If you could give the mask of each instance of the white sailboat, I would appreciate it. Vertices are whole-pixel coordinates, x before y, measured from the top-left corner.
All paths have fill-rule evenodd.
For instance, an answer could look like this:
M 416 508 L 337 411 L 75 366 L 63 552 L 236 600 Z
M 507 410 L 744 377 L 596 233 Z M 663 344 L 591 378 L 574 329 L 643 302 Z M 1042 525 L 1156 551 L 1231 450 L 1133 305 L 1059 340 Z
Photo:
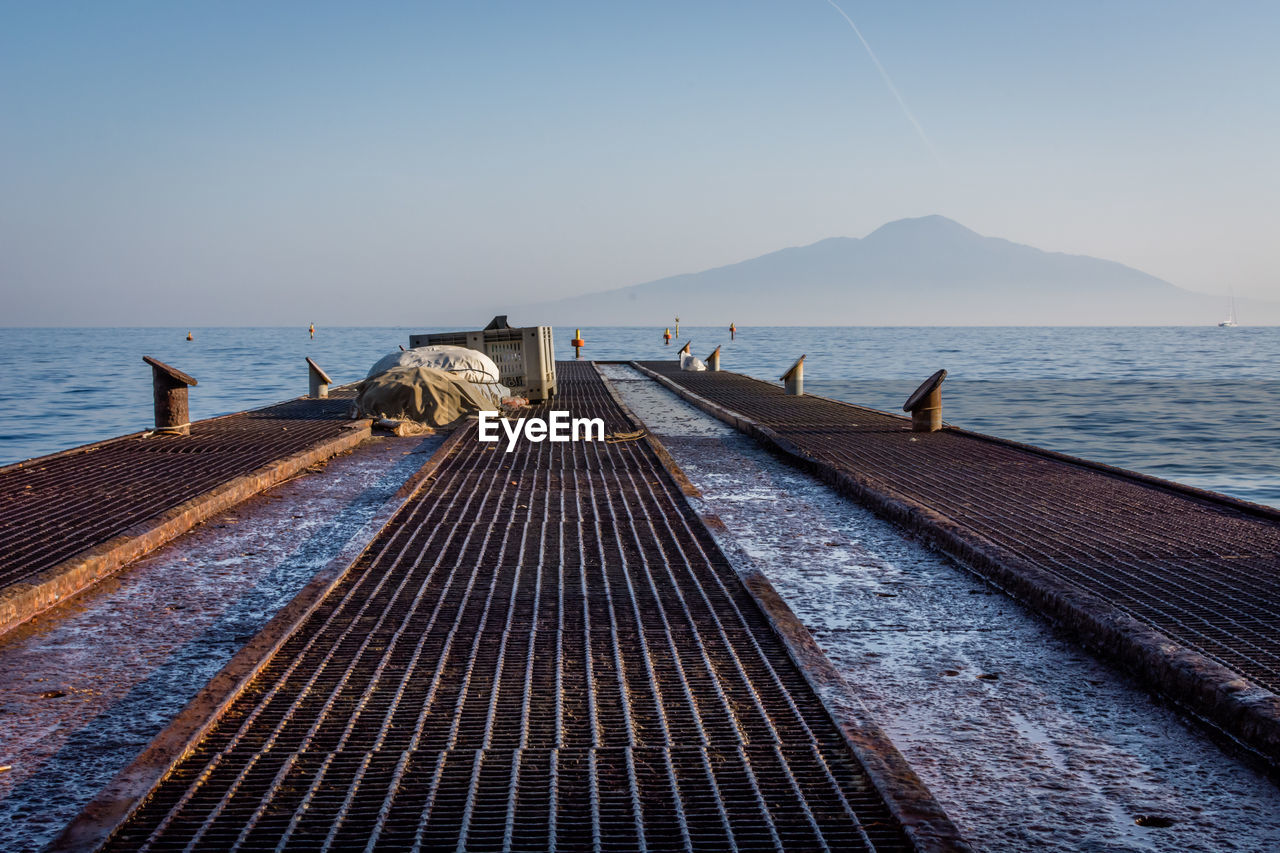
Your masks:
M 1238 325 L 1234 300 L 1234 295 L 1232 292 L 1230 299 L 1230 311 L 1229 316 L 1226 320 L 1222 321 L 1217 325 L 1220 327 L 1235 327 Z

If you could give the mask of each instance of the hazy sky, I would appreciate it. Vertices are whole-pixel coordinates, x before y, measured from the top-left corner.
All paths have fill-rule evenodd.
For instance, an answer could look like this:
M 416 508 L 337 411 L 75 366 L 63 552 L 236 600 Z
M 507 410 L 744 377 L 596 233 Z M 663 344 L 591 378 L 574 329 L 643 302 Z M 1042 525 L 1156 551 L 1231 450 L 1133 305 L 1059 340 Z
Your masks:
M 685 0 L 681 2 L 150 2 L 0 2 L 0 324 L 434 324 L 524 301 L 616 287 L 724 264 L 832 236 L 862 236 L 888 220 L 940 212 L 986 235 L 1122 261 L 1188 289 L 1280 299 L 1280 159 L 1280 2 L 1114 2 L 841 2 L 898 90 L 900 102 L 850 25 L 827 0 Z

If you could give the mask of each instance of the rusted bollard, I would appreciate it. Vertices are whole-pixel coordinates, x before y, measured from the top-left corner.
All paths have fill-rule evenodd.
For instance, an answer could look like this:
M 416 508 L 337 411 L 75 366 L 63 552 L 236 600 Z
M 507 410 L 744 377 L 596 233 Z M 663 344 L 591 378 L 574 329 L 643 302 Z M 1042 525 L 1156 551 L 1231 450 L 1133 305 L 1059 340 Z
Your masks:
M 331 384 L 331 379 L 311 358 L 307 357 L 309 381 L 309 396 L 313 398 L 327 398 L 329 385 Z
M 924 381 L 908 399 L 902 409 L 912 414 L 912 432 L 931 432 L 940 430 L 942 425 L 940 385 L 947 375 L 947 371 L 943 369 L 937 371 Z
M 155 431 L 159 433 L 179 435 L 190 435 L 190 422 L 187 387 L 197 385 L 196 379 L 149 356 L 144 356 L 143 360 L 152 367 L 153 380 Z
M 707 363 L 708 369 L 711 371 L 720 371 L 720 360 L 721 346 L 718 345 L 714 351 L 708 356 Z
M 691 354 L 691 341 L 689 341 L 678 351 L 677 356 L 685 354 Z
M 799 396 L 803 395 L 803 364 L 806 356 L 802 354 L 792 366 L 780 378 L 785 384 L 785 394 Z

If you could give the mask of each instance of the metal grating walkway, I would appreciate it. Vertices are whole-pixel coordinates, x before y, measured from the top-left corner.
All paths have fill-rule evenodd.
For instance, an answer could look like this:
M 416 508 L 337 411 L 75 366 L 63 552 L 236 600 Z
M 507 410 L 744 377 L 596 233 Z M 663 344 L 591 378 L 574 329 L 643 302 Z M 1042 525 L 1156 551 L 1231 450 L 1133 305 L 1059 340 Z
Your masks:
M 293 632 L 262 672 L 108 842 L 111 850 L 241 849 L 482 850 L 812 850 L 907 849 L 907 842 L 834 725 L 720 551 L 646 443 L 521 443 L 512 454 L 467 438 L 442 462 L 430 484 L 393 519 L 347 576 Z M 605 420 L 607 432 L 633 429 L 589 364 L 560 363 L 557 408 Z
M 327 400 L 300 399 L 261 409 L 193 423 L 190 436 L 129 436 L 0 469 L 0 590 L 25 580 L 232 479 L 339 435 L 350 422 L 346 417 L 354 393 L 348 389 Z
M 643 367 L 708 400 L 768 428 L 820 462 L 867 483 L 877 492 L 904 497 L 930 508 L 980 547 L 1046 570 L 1275 693 L 1280 691 L 1280 513 L 1248 510 L 1228 500 L 1179 492 L 1118 471 L 1110 472 L 1037 453 L 1029 449 L 950 430 L 914 435 L 904 419 L 811 396 L 787 396 L 780 387 L 731 372 L 681 372 L 673 362 L 642 362 Z

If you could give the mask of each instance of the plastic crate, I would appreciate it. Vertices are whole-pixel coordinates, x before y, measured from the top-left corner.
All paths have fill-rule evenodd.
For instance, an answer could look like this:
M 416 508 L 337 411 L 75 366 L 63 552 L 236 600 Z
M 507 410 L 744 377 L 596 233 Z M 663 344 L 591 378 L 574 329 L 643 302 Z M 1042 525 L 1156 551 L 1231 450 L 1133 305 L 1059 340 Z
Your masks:
M 555 395 L 557 386 L 552 328 L 548 326 L 514 327 L 508 325 L 506 315 L 499 315 L 484 330 L 410 335 L 410 346 L 450 345 L 461 346 L 483 352 L 493 360 L 499 369 L 500 381 L 515 393 L 528 397 L 532 401 L 544 401 Z

